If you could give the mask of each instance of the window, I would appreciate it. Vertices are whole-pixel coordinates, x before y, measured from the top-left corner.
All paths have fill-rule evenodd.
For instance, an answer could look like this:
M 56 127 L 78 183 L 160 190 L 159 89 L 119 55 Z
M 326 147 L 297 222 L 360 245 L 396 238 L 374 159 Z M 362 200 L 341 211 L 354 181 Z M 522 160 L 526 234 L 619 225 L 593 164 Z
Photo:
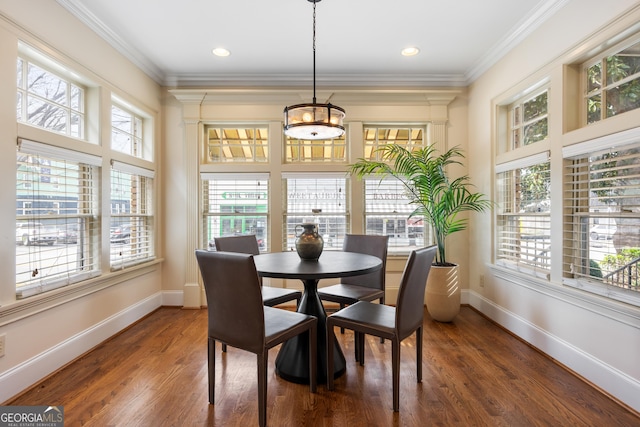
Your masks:
M 143 151 L 143 118 L 116 105 L 112 105 L 111 120 L 112 131 L 111 142 L 111 149 L 125 153 L 138 158 L 144 158 Z
M 149 170 L 128 164 L 114 161 L 112 165 L 111 176 L 111 192 L 110 257 L 111 269 L 120 269 L 154 259 L 155 255 L 153 238 L 154 234 L 153 197 L 153 190 L 154 172 Z
M 496 166 L 497 210 L 497 264 L 536 274 L 548 279 L 551 261 L 550 243 L 551 239 L 550 226 L 550 166 L 547 152 Z
M 364 128 L 364 158 L 368 160 L 381 160 L 379 154 L 376 150 L 387 144 L 396 144 L 401 145 L 410 150 L 423 148 L 427 143 L 425 136 L 427 134 L 425 126 L 405 127 L 382 127 L 367 125 Z
M 344 236 L 348 231 L 349 215 L 346 203 L 348 196 L 346 192 L 346 179 L 344 174 L 317 173 L 313 174 L 295 173 L 283 174 L 284 184 L 282 189 L 285 193 L 283 198 L 286 202 L 284 218 L 283 250 L 294 250 L 296 235 L 301 232 L 300 227 L 296 228 L 300 223 L 312 222 L 318 224 L 318 231 L 324 240 L 324 249 L 341 249 Z
M 269 158 L 268 155 L 268 127 L 207 127 L 206 163 L 249 162 L 267 162 Z
M 413 248 L 426 246 L 431 239 L 424 240 L 429 236 L 430 231 L 422 216 L 408 218 L 415 208 L 409 201 L 405 194 L 405 187 L 396 179 L 392 178 L 384 179 L 368 178 L 364 180 L 365 210 L 365 234 L 382 235 L 389 235 L 389 254 L 408 254 Z
M 17 120 L 32 125 L 54 132 L 77 138 L 84 138 L 85 126 L 85 90 L 82 86 L 24 58 L 17 58 Z
M 285 161 L 288 163 L 314 162 L 346 162 L 347 158 L 346 145 L 346 133 L 338 138 L 326 140 L 301 140 L 285 136 Z
M 27 140 L 20 140 L 17 155 L 16 212 L 16 290 L 18 298 L 22 298 L 83 280 L 100 274 L 100 258 L 97 246 L 100 234 L 99 205 L 100 158 Z
M 523 101 L 519 101 L 511 105 L 509 109 L 509 125 L 510 147 L 509 151 L 541 141 L 548 137 L 548 93 L 545 89 L 544 91 Z
M 638 268 L 640 261 L 640 167 L 640 130 L 634 130 L 566 147 L 563 151 L 565 159 L 565 173 L 572 184 L 565 189 L 568 212 L 565 218 L 565 227 L 563 275 L 566 283 L 583 287 L 598 293 L 627 302 L 632 298 L 640 305 L 640 284 Z M 624 134 L 633 136 L 625 142 L 616 137 Z
M 204 242 L 209 249 L 215 249 L 214 237 L 218 237 L 247 234 L 255 234 L 258 241 L 258 245 L 261 251 L 269 251 L 269 231 L 268 227 L 269 197 L 268 174 L 253 174 L 249 173 L 227 174 L 202 173 L 202 204 L 203 208 L 202 217 L 203 222 Z
M 589 63 L 585 66 L 584 79 L 586 88 L 584 98 L 586 113 L 586 120 L 588 124 L 639 108 L 640 104 L 640 55 L 640 41 L 632 45 L 616 51 L 612 54 Z

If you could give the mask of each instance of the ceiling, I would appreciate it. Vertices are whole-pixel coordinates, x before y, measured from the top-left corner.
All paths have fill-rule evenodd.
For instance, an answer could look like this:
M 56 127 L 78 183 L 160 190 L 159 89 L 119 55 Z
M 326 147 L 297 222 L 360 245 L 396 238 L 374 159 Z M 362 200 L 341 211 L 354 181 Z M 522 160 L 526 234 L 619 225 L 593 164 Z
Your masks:
M 313 3 L 308 0 L 64 0 L 56 0 L 159 83 L 171 87 L 208 86 L 220 87 L 299 86 L 311 84 L 313 77 Z M 466 86 L 478 77 L 526 36 L 561 8 L 568 0 L 321 0 L 316 5 L 316 78 L 318 86 L 387 87 Z M 420 54 L 410 57 L 401 56 L 401 50 L 409 46 L 419 47 Z M 232 52 L 229 57 L 216 57 L 211 53 L 215 47 L 224 47 Z

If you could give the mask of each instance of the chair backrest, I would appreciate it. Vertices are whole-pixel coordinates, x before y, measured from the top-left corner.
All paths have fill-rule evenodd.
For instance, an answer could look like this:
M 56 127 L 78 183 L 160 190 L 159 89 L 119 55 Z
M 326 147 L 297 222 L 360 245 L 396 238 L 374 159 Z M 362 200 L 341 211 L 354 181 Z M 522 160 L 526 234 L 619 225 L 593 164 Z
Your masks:
M 348 234 L 344 238 L 343 247 L 343 251 L 353 252 L 376 256 L 382 260 L 382 268 L 375 272 L 363 275 L 347 277 L 341 279 L 341 283 L 348 284 L 355 284 L 376 289 L 385 289 L 386 264 L 388 247 L 388 236 Z
M 257 255 L 260 253 L 256 235 L 240 235 L 236 236 L 217 237 L 214 239 L 217 251 L 233 252 Z
M 436 245 L 412 251 L 408 259 L 401 279 L 396 307 L 396 327 L 398 334 L 402 339 L 412 333 L 418 326 L 422 324 L 424 316 L 424 298 L 427 278 L 437 249 Z
M 207 300 L 209 336 L 231 346 L 258 353 L 264 349 L 265 333 L 263 304 L 259 279 L 252 255 L 217 251 L 196 250 L 196 256 L 204 284 Z

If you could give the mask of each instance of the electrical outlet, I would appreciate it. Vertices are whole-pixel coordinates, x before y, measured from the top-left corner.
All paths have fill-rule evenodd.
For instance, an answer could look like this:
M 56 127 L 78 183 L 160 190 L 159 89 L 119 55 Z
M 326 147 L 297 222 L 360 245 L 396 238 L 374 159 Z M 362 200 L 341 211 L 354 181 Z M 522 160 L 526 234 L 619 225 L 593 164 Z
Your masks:
M 479 286 L 483 288 L 485 284 L 484 276 L 482 273 L 479 278 Z
M 5 354 L 5 342 L 6 334 L 2 334 L 1 336 L 0 334 L 0 357 L 3 357 Z

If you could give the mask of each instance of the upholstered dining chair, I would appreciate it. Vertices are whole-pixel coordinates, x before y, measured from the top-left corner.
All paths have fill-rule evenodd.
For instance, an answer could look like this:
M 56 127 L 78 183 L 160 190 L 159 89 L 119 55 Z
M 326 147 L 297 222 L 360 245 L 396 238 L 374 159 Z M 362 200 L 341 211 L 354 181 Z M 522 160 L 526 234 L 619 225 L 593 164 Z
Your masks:
M 230 346 L 257 354 L 259 426 L 266 426 L 267 375 L 268 367 L 268 350 L 273 347 L 289 339 L 304 333 L 308 335 L 309 349 L 310 391 L 317 392 L 317 318 L 310 315 L 264 306 L 262 301 L 260 284 L 253 257 L 249 254 L 196 250 L 196 256 L 204 284 L 208 308 L 208 368 L 209 402 L 214 405 L 215 391 L 215 341 L 219 340 Z
M 318 289 L 318 294 L 322 300 L 339 303 L 341 309 L 345 306 L 361 300 L 368 301 L 380 300 L 380 304 L 384 304 L 385 292 L 385 278 L 386 262 L 388 246 L 388 236 L 347 234 L 344 239 L 343 244 L 343 251 L 354 252 L 376 256 L 383 261 L 382 269 L 375 272 L 363 275 L 342 278 L 339 284 L 323 287 Z
M 436 251 L 436 245 L 412 251 L 408 259 L 401 279 L 396 307 L 373 303 L 366 301 L 360 301 L 330 315 L 326 319 L 327 343 L 335 339 L 334 327 L 342 327 L 353 330 L 355 339 L 361 339 L 360 348 L 360 364 L 364 364 L 364 338 L 365 334 L 373 335 L 390 340 L 392 344 L 392 374 L 393 408 L 395 412 L 399 412 L 400 343 L 415 332 L 416 336 L 417 370 L 417 382 L 422 382 L 422 333 L 424 314 L 424 301 L 426 282 Z M 327 346 L 327 366 L 328 372 L 333 372 L 333 346 Z M 334 390 L 334 376 L 327 375 L 327 389 Z
M 260 252 L 256 236 L 252 234 L 250 235 L 243 235 L 219 237 L 214 238 L 215 245 L 217 251 L 244 253 L 246 254 L 259 255 Z M 287 302 L 296 301 L 296 307 L 298 306 L 303 292 L 292 289 L 266 287 L 262 287 L 262 294 L 263 304 L 272 307 Z M 226 343 L 221 343 L 223 352 L 227 350 Z M 260 283 L 262 286 L 262 278 L 260 278 Z
M 318 294 L 321 300 L 337 303 L 341 309 L 348 305 L 361 301 L 372 301 L 379 300 L 381 304 L 385 304 L 385 286 L 386 264 L 389 236 L 371 235 L 347 234 L 343 242 L 343 251 L 354 252 L 376 256 L 382 260 L 382 269 L 365 275 L 341 278 L 340 283 L 318 289 Z M 358 343 L 362 340 L 356 340 L 355 351 L 357 361 L 360 353 Z M 345 333 L 342 327 L 340 332 Z M 381 337 L 381 342 L 385 341 Z
M 260 253 L 258 243 L 255 235 L 240 235 L 234 236 L 218 237 L 214 238 L 216 250 L 227 252 L 233 252 L 257 255 Z M 266 287 L 262 287 L 262 296 L 264 305 L 273 306 L 283 303 L 292 301 L 296 301 L 296 307 L 299 303 L 303 292 L 292 289 Z

